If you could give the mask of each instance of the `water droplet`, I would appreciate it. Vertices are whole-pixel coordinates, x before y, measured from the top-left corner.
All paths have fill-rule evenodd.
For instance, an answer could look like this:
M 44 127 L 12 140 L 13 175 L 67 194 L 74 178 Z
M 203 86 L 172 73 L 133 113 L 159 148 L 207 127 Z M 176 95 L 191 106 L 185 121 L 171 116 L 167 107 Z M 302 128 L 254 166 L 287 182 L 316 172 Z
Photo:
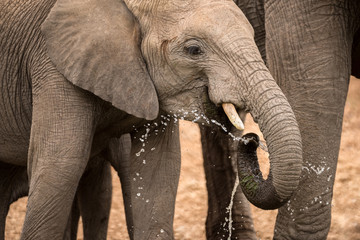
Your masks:
M 146 150 L 142 148 L 137 154 L 136 152 L 136 156 L 139 157 L 143 151 L 144 153 L 145 151 Z

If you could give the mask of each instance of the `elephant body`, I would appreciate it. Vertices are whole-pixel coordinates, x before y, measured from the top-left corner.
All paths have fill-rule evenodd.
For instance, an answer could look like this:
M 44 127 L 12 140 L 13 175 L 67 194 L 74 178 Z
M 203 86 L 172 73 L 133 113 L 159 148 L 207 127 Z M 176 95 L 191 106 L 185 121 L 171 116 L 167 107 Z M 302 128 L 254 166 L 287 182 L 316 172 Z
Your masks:
M 106 202 L 108 197 L 84 201 L 83 197 L 93 190 L 97 192 L 107 191 L 106 180 L 96 179 L 96 185 L 86 184 L 92 174 L 108 177 L 108 166 L 104 160 L 110 160 L 117 149 L 108 150 L 113 139 L 131 133 L 131 148 L 130 159 L 119 165 L 120 176 L 125 184 L 124 196 L 130 239 L 172 239 L 174 206 L 180 167 L 179 131 L 176 117 L 184 117 L 189 120 L 201 120 L 206 124 L 211 118 L 227 126 L 232 121 L 238 127 L 235 108 L 248 110 L 258 122 L 269 145 L 272 177 L 265 181 L 259 175 L 240 168 L 244 190 L 250 200 L 265 208 L 275 208 L 286 202 L 297 187 L 302 163 L 300 135 L 293 111 L 264 64 L 254 42 L 253 29 L 243 14 L 232 1 L 213 0 L 209 2 L 204 0 L 181 1 L 177 0 L 153 2 L 134 0 L 121 1 L 115 0 L 97 1 L 65 0 L 7 1 L 0 2 L 0 82 L 0 123 L 0 162 L 26 167 L 29 181 L 29 195 L 25 220 L 21 239 L 59 239 L 64 236 L 75 197 L 85 202 L 79 205 L 81 214 L 87 214 L 91 227 L 92 211 L 97 201 Z M 273 192 L 264 191 L 264 186 L 270 186 Z M 219 25 L 219 19 L 229 24 Z M 101 217 L 96 219 L 102 221 L 107 220 Z

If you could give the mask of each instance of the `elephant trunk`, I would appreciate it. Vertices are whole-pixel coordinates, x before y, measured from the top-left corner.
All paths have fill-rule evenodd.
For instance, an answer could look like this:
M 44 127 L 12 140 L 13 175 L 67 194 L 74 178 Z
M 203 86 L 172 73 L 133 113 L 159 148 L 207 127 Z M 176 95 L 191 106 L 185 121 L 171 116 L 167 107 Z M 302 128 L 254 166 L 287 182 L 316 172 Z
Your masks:
M 258 165 L 256 154 L 256 149 L 258 145 L 256 137 L 250 136 L 248 145 L 241 142 L 238 151 L 238 172 L 241 187 L 248 200 L 256 206 L 263 209 L 273 209 L 278 208 L 288 201 L 298 186 L 302 167 L 302 148 L 300 132 L 293 112 L 286 98 L 278 86 L 263 62 L 253 39 L 249 38 L 238 42 L 244 43 L 241 49 L 232 50 L 228 55 L 230 68 L 235 72 L 236 79 L 234 85 L 228 84 L 222 84 L 228 89 L 221 89 L 220 92 L 230 93 L 214 100 L 225 103 L 229 102 L 239 107 L 246 107 L 250 112 L 254 119 L 258 124 L 268 145 L 270 164 L 270 170 L 268 178 L 264 180 Z M 235 90 L 238 95 L 238 100 L 231 100 L 230 97 Z
M 257 159 L 256 152 L 259 140 L 256 135 L 249 134 L 244 136 L 245 141 L 239 143 L 238 152 L 238 172 L 241 187 L 248 200 L 256 206 L 263 209 L 274 209 L 280 207 L 289 200 L 292 194 L 297 188 L 301 171 L 302 163 L 302 147 L 300 134 L 294 114 L 287 100 L 273 80 L 269 79 L 258 84 L 247 104 L 253 117 L 257 121 L 267 143 L 269 152 L 270 168 L 268 178 L 264 180 L 260 171 Z M 265 79 L 262 75 L 259 79 Z
M 256 144 L 257 140 L 249 140 L 249 147 L 242 143 L 239 144 L 238 155 L 238 171 L 240 184 L 244 193 L 247 197 L 254 205 L 263 209 L 273 209 L 278 208 L 288 201 L 298 186 L 302 167 L 302 148 L 300 132 L 292 109 L 286 98 L 264 65 L 261 68 L 262 62 L 260 58 L 257 62 L 249 63 L 248 67 L 253 68 L 248 77 L 250 84 L 248 87 L 249 95 L 244 99 L 245 103 L 254 119 L 258 124 L 261 131 L 267 143 L 269 152 L 270 168 L 268 178 L 264 180 L 258 165 L 256 154 Z

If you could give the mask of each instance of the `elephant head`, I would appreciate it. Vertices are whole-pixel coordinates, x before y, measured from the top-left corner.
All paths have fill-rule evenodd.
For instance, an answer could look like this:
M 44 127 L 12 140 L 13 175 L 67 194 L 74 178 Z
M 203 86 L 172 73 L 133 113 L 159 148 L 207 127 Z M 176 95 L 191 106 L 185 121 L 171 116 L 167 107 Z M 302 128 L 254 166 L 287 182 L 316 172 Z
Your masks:
M 69 81 L 111 103 L 119 109 L 140 118 L 151 120 L 157 117 L 159 108 L 169 113 L 181 110 L 191 112 L 201 112 L 211 117 L 211 113 L 223 106 L 230 106 L 230 111 L 224 110 L 239 129 L 242 125 L 234 107 L 248 110 L 259 124 L 267 142 L 270 154 L 272 178 L 270 182 L 274 189 L 273 196 L 267 195 L 263 202 L 285 202 L 297 187 L 302 163 L 301 140 L 295 117 L 289 104 L 265 66 L 254 41 L 253 29 L 239 8 L 230 0 L 159 0 L 155 1 L 137 0 L 125 0 L 126 6 L 121 0 L 90 0 L 82 1 L 58 0 L 43 24 L 42 29 L 46 42 L 49 56 L 59 70 Z

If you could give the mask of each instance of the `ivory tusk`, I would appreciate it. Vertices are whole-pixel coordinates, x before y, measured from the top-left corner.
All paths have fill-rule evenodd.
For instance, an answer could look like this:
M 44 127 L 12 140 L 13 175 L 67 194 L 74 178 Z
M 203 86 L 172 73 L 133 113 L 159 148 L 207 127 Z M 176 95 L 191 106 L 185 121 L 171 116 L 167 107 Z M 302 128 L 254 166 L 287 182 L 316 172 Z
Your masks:
M 237 112 L 234 105 L 230 103 L 223 103 L 222 106 L 224 110 L 225 113 L 229 119 L 232 124 L 239 130 L 244 130 L 244 125 Z

